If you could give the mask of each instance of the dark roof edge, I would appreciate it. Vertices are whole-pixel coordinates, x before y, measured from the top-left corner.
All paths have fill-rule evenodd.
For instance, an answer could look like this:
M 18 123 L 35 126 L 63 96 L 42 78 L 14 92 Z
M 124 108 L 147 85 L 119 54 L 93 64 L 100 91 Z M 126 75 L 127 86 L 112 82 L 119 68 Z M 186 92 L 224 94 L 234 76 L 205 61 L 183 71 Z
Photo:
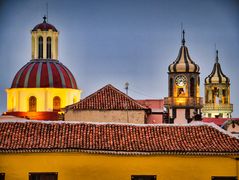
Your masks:
M 128 155 L 137 156 L 137 155 L 141 156 L 160 155 L 179 155 L 206 156 L 238 156 L 239 158 L 239 152 L 197 152 L 169 151 L 148 152 L 141 152 L 131 151 L 133 152 L 127 151 L 117 151 L 97 150 L 77 149 L 73 149 L 69 148 L 67 149 L 22 149 L 16 150 L 18 149 L 12 150 L 8 150 L 0 149 L 0 154 L 4 154 L 17 153 L 17 154 L 24 153 L 65 153 L 67 152 L 72 153 L 76 152 L 80 153 L 97 154 L 102 154 L 121 155 Z

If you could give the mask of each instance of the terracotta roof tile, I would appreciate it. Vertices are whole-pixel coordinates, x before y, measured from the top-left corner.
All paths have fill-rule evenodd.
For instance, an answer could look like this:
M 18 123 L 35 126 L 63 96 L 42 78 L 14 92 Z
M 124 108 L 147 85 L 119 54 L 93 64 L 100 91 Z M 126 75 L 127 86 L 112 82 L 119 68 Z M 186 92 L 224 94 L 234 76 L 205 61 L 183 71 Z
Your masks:
M 222 126 L 226 121 L 231 120 L 238 120 L 238 118 L 203 118 L 202 122 L 209 123 L 214 123 L 219 126 Z
M 79 102 L 72 105 L 66 107 L 66 109 L 81 110 L 127 110 L 125 109 L 132 110 L 140 110 L 149 109 L 128 96 L 111 85 L 109 84 L 95 92 Z
M 6 122 L 1 121 L 0 124 L 0 152 L 35 152 L 78 151 L 84 151 L 98 153 L 128 153 L 126 154 L 141 153 L 161 153 L 184 154 L 239 154 L 239 139 L 228 134 L 223 130 L 219 130 L 212 126 L 207 124 L 193 125 L 137 125 L 115 124 L 99 124 L 68 122 L 44 122 L 42 121 Z

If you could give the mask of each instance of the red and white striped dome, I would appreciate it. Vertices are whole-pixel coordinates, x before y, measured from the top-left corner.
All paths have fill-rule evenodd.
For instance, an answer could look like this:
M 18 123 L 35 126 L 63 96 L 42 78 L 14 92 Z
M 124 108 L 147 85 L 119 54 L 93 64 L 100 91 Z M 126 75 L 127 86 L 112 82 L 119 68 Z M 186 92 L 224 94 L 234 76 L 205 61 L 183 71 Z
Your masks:
M 67 67 L 66 67 L 61 63 L 59 61 L 53 60 L 46 60 L 39 59 L 35 60 L 32 60 L 22 67 L 16 74 L 12 83 L 11 89 L 12 88 L 44 88 L 48 87 L 55 88 L 68 88 L 77 89 L 77 85 L 74 77 Z

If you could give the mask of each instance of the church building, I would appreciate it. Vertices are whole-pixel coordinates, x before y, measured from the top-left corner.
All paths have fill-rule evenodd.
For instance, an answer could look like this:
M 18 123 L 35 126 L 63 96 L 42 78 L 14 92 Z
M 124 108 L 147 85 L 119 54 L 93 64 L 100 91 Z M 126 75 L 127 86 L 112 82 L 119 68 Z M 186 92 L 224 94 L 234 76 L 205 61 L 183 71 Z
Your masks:
M 210 75 L 205 78 L 205 103 L 202 110 L 204 117 L 211 118 L 219 117 L 222 118 L 231 118 L 231 114 L 233 111 L 233 106 L 230 102 L 230 80 L 222 71 L 218 56 L 218 51 L 216 51 L 216 57 L 213 69 Z
M 68 68 L 61 63 L 58 59 L 58 40 L 59 32 L 54 26 L 48 23 L 46 17 L 43 17 L 44 21 L 33 28 L 31 32 L 32 53 L 31 60 L 18 71 L 15 76 L 10 89 L 6 89 L 7 95 L 7 111 L 5 114 L 28 118 L 29 119 L 55 120 L 59 119 L 60 109 L 66 106 L 79 101 L 80 100 L 81 90 L 77 88 L 77 84 L 73 75 Z
M 165 123 L 179 123 L 179 124 L 191 122 L 195 115 L 200 114 L 203 103 L 202 104 L 202 99 L 200 96 L 200 79 L 199 74 L 200 74 L 199 70 L 200 70 L 199 66 L 190 58 L 188 49 L 185 45 L 185 32 L 183 31 L 182 43 L 177 59 L 173 63 L 169 65 L 168 72 L 168 96 L 164 100 L 164 104 L 167 109 L 169 116 Z

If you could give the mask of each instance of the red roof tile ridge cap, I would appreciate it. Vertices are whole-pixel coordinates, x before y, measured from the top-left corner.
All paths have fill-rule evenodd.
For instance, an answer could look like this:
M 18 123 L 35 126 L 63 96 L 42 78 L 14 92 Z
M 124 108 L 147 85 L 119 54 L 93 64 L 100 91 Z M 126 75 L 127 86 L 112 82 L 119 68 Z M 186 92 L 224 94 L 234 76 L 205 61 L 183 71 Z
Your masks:
M 150 109 L 147 107 L 142 105 L 132 98 L 128 96 L 116 88 L 112 85 L 110 84 L 108 84 L 106 85 L 95 92 L 89 95 L 80 101 L 74 104 L 68 106 L 67 110 L 68 108 L 68 110 L 73 108 L 81 104 L 82 104 L 89 99 L 95 96 L 97 96 L 98 93 L 107 88 L 110 88 L 116 91 L 127 98 L 128 99 L 132 101 L 143 109 Z
M 0 120 L 0 123 L 23 123 L 30 122 L 34 123 L 51 124 L 80 124 L 105 125 L 117 125 L 134 126 L 138 126 L 147 127 L 152 126 L 171 127 L 192 127 L 203 126 L 207 126 L 215 128 L 222 132 L 227 133 L 225 134 L 233 135 L 213 123 L 197 122 L 192 123 L 188 124 L 141 124 L 129 123 L 111 122 L 90 122 L 72 121 L 57 121 L 35 120 L 22 119 L 22 120 L 17 119 L 13 120 L 5 119 L 7 120 Z
M 50 124 L 52 123 L 57 124 L 87 124 L 106 125 L 110 124 L 111 125 L 117 125 L 134 126 L 143 126 L 147 127 L 150 126 L 154 126 L 177 127 L 177 126 L 181 127 L 186 126 L 184 127 L 195 126 L 199 126 L 212 125 L 216 127 L 218 127 L 213 123 L 207 123 L 201 122 L 186 124 L 142 124 L 130 123 L 112 122 L 93 122 L 95 121 L 90 122 L 74 121 L 65 121 L 43 120 L 37 120 L 21 119 L 23 120 L 15 119 L 7 119 L 5 120 L 0 120 L 0 123 L 9 123 L 7 122 L 14 123 L 22 123 L 31 122 L 35 123 Z
M 83 99 L 78 102 L 75 103 L 66 107 L 68 107 L 68 109 L 74 108 L 74 107 L 83 103 L 88 100 L 88 99 L 93 97 L 97 95 L 99 91 L 100 92 L 101 91 L 109 85 L 111 84 L 109 84 L 99 89 L 95 92 L 87 96 Z

